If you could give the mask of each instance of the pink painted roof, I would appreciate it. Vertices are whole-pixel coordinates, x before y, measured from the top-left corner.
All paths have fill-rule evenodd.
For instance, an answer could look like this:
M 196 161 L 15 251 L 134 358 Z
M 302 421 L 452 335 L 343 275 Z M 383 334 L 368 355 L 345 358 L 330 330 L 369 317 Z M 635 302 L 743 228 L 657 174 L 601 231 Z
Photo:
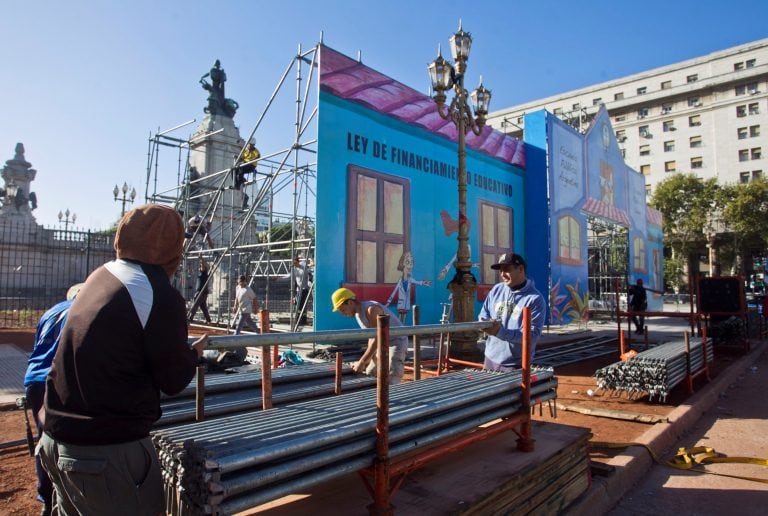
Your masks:
M 589 197 L 583 206 L 582 211 L 601 217 L 626 226 L 629 226 L 629 218 L 625 211 L 612 205 L 591 197 Z
M 662 219 L 663 221 L 662 213 L 658 210 L 647 206 L 646 209 L 647 212 L 646 215 L 647 222 L 660 227 L 662 226 Z
M 320 63 L 320 88 L 338 97 L 355 102 L 381 113 L 447 138 L 456 142 L 458 133 L 455 124 L 440 117 L 435 102 L 429 97 L 340 53 L 325 46 L 321 46 Z M 469 132 L 466 141 L 468 147 L 521 168 L 525 168 L 525 147 L 522 141 L 485 126 L 479 136 Z

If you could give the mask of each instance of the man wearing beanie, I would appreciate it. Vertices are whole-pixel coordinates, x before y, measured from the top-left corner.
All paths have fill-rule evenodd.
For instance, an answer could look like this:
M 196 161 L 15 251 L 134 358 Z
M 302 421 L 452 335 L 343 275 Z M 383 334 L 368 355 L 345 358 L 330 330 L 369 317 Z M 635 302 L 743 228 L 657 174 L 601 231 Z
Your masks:
M 188 346 L 185 302 L 169 281 L 180 262 L 184 237 L 183 221 L 173 209 L 158 205 L 144 205 L 128 212 L 119 223 L 114 243 L 117 259 L 100 267 L 89 276 L 70 310 L 46 385 L 44 431 L 38 446 L 38 454 L 54 485 L 54 514 L 101 514 L 156 515 L 164 511 L 163 489 L 157 454 L 149 437 L 150 428 L 160 416 L 160 392 L 172 395 L 182 390 L 193 377 L 208 336 L 203 336 L 192 347 Z

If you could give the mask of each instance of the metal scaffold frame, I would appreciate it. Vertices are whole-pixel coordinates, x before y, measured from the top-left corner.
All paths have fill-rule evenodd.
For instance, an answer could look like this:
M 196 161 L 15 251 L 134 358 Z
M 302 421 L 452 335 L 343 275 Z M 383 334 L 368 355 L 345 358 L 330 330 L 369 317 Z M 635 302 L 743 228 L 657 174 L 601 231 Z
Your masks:
M 185 139 L 168 135 L 196 122 L 192 120 L 150 135 L 148 141 L 145 197 L 147 202 L 169 205 L 181 213 L 185 221 L 193 214 L 199 215 L 203 222 L 192 228 L 188 225 L 183 258 L 176 285 L 193 307 L 198 300 L 193 289 L 200 259 L 206 260 L 210 266 L 207 286 L 213 298 L 212 316 L 219 325 L 233 326 L 234 286 L 238 275 L 243 274 L 250 278 L 249 283 L 266 309 L 277 318 L 289 316 L 291 331 L 297 331 L 303 318 L 312 313 L 313 294 L 307 295 L 303 306 L 299 306 L 299 296 L 293 297 L 297 290 L 296 279 L 293 273 L 292 257 L 299 255 L 310 272 L 314 261 L 314 214 L 309 212 L 311 201 L 315 196 L 319 83 L 317 77 L 320 42 L 308 51 L 299 50 L 291 59 L 247 138 L 238 139 L 239 153 L 233 156 L 232 166 L 220 170 L 199 172 L 191 165 L 191 157 L 200 141 L 214 141 L 224 129 L 198 133 Z M 285 90 L 291 71 L 295 71 L 295 117 L 289 145 L 276 151 L 266 152 L 254 163 L 255 171 L 240 191 L 232 188 L 234 170 L 249 143 L 254 139 L 281 92 Z M 175 148 L 177 152 L 175 180 L 169 182 L 160 165 L 160 149 Z M 273 210 L 273 200 L 283 192 L 289 192 L 291 199 L 289 211 L 281 212 Z M 163 189 L 160 179 L 174 185 Z M 211 231 L 206 232 L 206 222 Z

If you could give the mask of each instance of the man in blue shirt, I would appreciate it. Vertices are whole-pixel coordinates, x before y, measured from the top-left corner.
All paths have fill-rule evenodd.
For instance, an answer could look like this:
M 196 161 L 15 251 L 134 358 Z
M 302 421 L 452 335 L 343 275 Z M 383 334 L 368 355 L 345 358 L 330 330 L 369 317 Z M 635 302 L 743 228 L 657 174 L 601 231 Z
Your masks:
M 526 261 L 517 253 L 504 253 L 497 263 L 490 266 L 493 270 L 500 270 L 500 282 L 493 287 L 485 300 L 479 316 L 480 321 L 490 320 L 494 322 L 493 326 L 485 331 L 488 335 L 485 347 L 484 369 L 506 372 L 522 367 L 523 308 L 531 307 L 531 326 L 530 359 L 534 359 L 537 342 L 543 328 L 546 312 L 546 304 L 540 292 L 535 288 L 533 280 L 526 278 Z
M 33 349 L 28 359 L 28 365 L 24 380 L 25 392 L 27 403 L 32 411 L 37 430 L 37 435 L 41 436 L 42 424 L 39 415 L 44 400 L 45 382 L 58 346 L 60 333 L 65 323 L 69 309 L 83 284 L 79 283 L 71 287 L 67 292 L 66 300 L 55 305 L 42 316 L 38 324 Z M 45 516 L 51 514 L 52 502 L 52 484 L 47 474 L 42 467 L 39 457 L 35 457 L 36 464 L 38 500 L 45 504 L 41 514 Z

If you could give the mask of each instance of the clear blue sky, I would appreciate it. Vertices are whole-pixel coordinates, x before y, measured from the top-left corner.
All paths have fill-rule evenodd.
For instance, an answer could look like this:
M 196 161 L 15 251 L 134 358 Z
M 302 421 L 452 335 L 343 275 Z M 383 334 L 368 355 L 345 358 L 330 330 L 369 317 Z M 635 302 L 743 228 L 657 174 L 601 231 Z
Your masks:
M 207 95 L 197 82 L 218 57 L 227 73 L 227 95 L 241 104 L 234 121 L 247 136 L 299 45 L 306 50 L 318 42 L 322 31 L 325 44 L 355 58 L 359 49 L 365 64 L 423 92 L 429 88 L 425 65 L 435 58 L 438 42 L 448 56 L 448 37 L 456 30 L 459 17 L 474 39 L 467 79 L 473 85 L 480 75 L 493 93 L 492 110 L 605 81 L 768 37 L 768 1 L 756 0 L 722 3 L 647 0 L 642 2 L 549 0 L 480 2 L 397 0 L 379 2 L 330 0 L 256 1 L 216 1 L 144 0 L 116 1 L 4 0 L 0 6 L 0 61 L 4 69 L 0 89 L 3 106 L 0 122 L 0 163 L 12 158 L 16 142 L 24 142 L 27 159 L 39 173 L 32 186 L 39 199 L 36 221 L 45 225 L 59 224 L 55 214 L 67 208 L 78 214 L 77 226 L 95 229 L 110 226 L 119 216 L 120 206 L 112 200 L 112 187 L 126 181 L 143 194 L 145 185 L 148 135 L 194 118 L 201 121 Z M 266 127 L 256 135 L 262 154 L 287 146 Z M 196 125 L 176 135 L 185 139 Z

